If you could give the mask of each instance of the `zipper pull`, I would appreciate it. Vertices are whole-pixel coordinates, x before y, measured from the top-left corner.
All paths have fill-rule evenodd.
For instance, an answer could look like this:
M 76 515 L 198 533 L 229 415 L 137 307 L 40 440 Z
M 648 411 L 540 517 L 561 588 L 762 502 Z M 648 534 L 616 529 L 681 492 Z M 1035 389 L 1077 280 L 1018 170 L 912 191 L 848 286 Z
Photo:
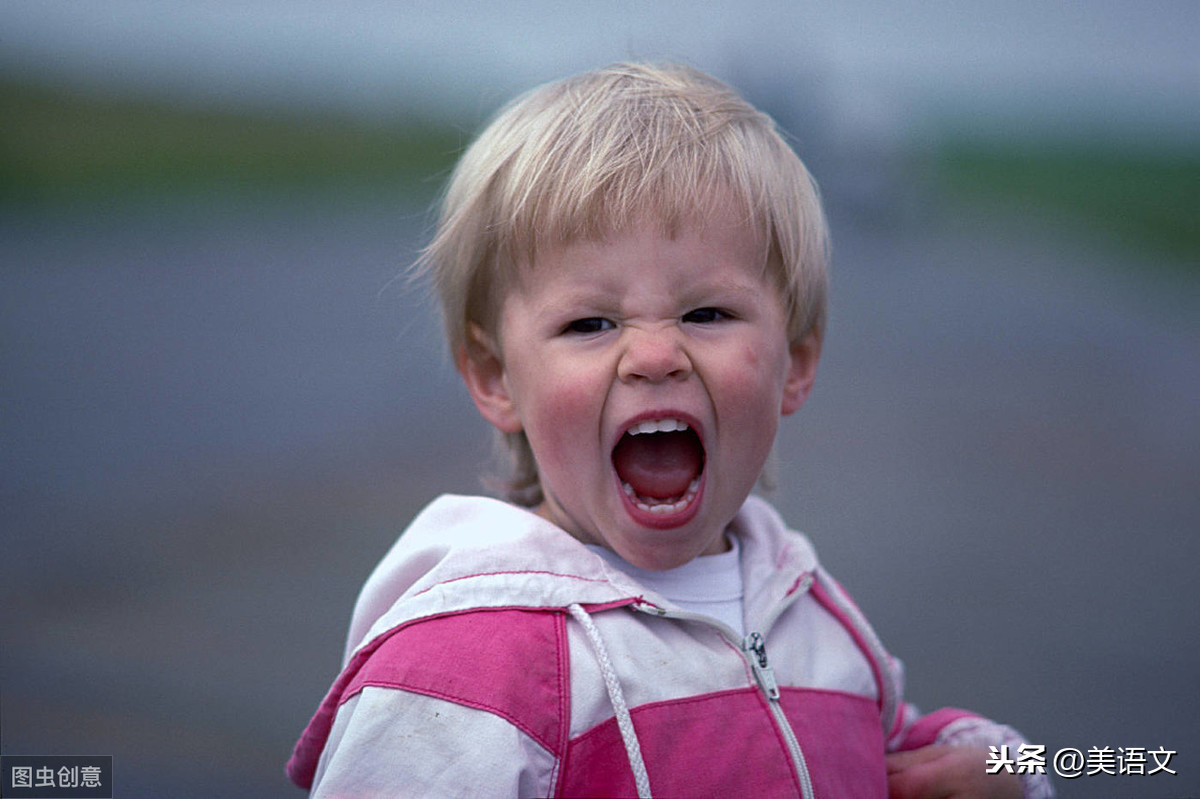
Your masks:
M 763 635 L 757 632 L 752 632 L 746 637 L 743 643 L 743 650 L 750 655 L 750 662 L 759 684 L 770 700 L 778 700 L 780 693 L 772 669 L 768 662 Z

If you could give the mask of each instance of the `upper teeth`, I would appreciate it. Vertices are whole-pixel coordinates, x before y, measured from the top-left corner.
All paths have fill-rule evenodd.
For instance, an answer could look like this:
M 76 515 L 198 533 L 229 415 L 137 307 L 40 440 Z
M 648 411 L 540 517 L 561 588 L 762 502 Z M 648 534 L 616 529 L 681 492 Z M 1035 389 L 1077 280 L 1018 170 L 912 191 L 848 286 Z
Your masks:
M 685 430 L 688 429 L 688 425 L 680 420 L 669 418 L 668 419 L 650 420 L 643 421 L 633 426 L 627 431 L 629 435 L 636 435 L 650 433 L 672 432 Z

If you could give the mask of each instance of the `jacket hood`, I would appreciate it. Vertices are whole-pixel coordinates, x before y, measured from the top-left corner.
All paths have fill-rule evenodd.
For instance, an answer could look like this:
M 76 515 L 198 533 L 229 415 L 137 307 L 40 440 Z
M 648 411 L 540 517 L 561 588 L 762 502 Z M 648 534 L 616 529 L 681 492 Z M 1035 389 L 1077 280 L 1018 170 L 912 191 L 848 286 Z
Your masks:
M 515 607 L 561 609 L 575 603 L 588 607 L 623 604 L 644 598 L 656 604 L 667 604 L 550 522 L 528 510 L 490 498 L 447 495 L 435 500 L 415 518 L 368 578 L 355 604 L 343 664 L 364 644 L 397 625 L 418 618 L 475 609 Z M 789 536 L 765 535 L 765 528 L 787 529 L 782 520 L 766 502 L 752 495 L 730 525 L 741 542 L 748 617 L 759 600 L 769 603 L 792 588 L 798 574 L 815 572 L 818 563 L 811 546 L 803 536 L 793 533 Z M 784 541 L 767 549 L 766 541 Z
M 417 516 L 369 576 L 354 606 L 343 663 L 348 662 L 355 649 L 396 625 L 417 618 L 472 609 L 511 607 L 538 608 L 563 608 L 573 603 L 592 605 L 628 602 L 642 593 L 637 584 L 552 523 L 525 509 L 491 498 L 445 495 L 435 500 Z

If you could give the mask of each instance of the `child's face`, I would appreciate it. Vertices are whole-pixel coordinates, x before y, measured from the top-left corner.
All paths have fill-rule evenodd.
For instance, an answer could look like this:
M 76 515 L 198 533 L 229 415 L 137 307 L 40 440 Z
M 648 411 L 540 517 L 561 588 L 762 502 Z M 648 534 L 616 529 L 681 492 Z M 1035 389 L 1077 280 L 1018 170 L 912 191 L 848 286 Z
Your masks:
M 539 251 L 535 266 L 526 266 L 503 302 L 496 341 L 476 332 L 477 347 L 461 365 L 469 387 L 483 415 L 504 432 L 525 431 L 534 453 L 545 498 L 539 512 L 582 541 L 607 546 L 638 567 L 663 570 L 728 548 L 723 532 L 757 480 L 773 443 L 779 418 L 798 409 L 810 390 L 820 349 L 815 336 L 789 347 L 785 331 L 786 316 L 778 288 L 762 268 L 761 244 L 735 213 L 715 213 L 705 226 L 689 225 L 671 239 L 650 223 L 599 242 L 582 242 Z M 632 429 L 651 421 L 661 429 L 687 425 L 684 431 L 631 434 Z

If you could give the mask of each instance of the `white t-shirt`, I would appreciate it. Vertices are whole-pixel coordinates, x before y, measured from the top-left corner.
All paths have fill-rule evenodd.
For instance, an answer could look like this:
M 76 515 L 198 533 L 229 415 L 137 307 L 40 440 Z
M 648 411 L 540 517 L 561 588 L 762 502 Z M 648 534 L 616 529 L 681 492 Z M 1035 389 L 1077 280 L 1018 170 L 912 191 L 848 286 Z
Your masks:
M 676 568 L 660 571 L 646 570 L 628 563 L 613 551 L 598 545 L 587 546 L 605 559 L 609 564 L 688 611 L 710 616 L 728 625 L 741 636 L 745 636 L 744 621 L 744 591 L 740 567 L 740 546 L 735 536 L 728 536 L 731 546 L 730 551 L 715 555 L 701 556 Z

